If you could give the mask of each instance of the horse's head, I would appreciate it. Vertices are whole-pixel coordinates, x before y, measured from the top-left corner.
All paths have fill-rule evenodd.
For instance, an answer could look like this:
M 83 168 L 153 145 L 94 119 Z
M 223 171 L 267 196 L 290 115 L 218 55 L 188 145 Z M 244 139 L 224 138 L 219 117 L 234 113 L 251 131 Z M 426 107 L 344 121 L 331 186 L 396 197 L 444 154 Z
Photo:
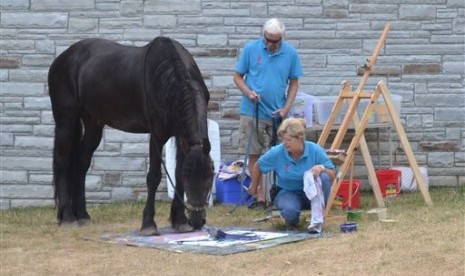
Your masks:
M 202 146 L 198 145 L 190 148 L 184 161 L 183 169 L 184 183 L 184 187 L 187 199 L 188 223 L 195 229 L 200 229 L 206 222 L 206 212 L 205 207 L 208 203 L 208 198 L 211 192 L 214 171 L 213 162 L 209 155 L 209 147 L 207 151 Z

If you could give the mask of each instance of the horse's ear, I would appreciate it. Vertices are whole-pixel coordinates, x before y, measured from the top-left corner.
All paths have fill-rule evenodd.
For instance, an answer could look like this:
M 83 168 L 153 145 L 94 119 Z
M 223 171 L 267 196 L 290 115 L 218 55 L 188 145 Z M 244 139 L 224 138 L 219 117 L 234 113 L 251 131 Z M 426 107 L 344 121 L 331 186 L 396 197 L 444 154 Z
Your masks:
M 203 151 L 205 154 L 209 154 L 211 149 L 211 147 L 210 143 L 208 139 L 203 139 Z

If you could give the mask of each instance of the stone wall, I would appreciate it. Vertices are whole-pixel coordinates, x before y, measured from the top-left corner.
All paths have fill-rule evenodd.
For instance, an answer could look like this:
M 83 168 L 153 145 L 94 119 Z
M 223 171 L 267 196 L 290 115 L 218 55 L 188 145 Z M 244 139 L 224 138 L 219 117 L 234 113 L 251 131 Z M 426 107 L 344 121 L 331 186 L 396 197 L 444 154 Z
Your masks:
M 237 154 L 238 101 L 241 95 L 232 82 L 233 67 L 244 42 L 259 37 L 263 22 L 270 17 L 282 17 L 287 27 L 286 40 L 298 48 L 304 68 L 300 91 L 314 95 L 338 95 L 341 81 L 350 80 L 355 88 L 360 78 L 360 68 L 371 54 L 385 24 L 392 23 L 392 28 L 377 61 L 374 75 L 370 77 L 365 90 L 372 90 L 379 80 L 386 80 L 391 92 L 402 96 L 401 118 L 418 162 L 428 167 L 431 185 L 463 185 L 465 181 L 465 87 L 464 65 L 465 5 L 464 0 L 325 0 L 248 1 L 240 0 L 211 1 L 207 0 L 78 0 L 1 0 L 0 111 L 1 180 L 0 197 L 1 210 L 30 205 L 53 205 L 52 169 L 52 155 L 54 126 L 46 81 L 48 69 L 54 58 L 74 42 L 87 37 L 101 37 L 127 44 L 140 46 L 161 35 L 177 39 L 191 51 L 203 73 L 212 98 L 209 108 L 209 117 L 219 123 L 221 135 L 222 161 L 229 161 L 244 157 Z M 148 135 L 127 134 L 106 127 L 103 139 L 95 155 L 87 179 L 87 198 L 90 203 L 103 203 L 118 200 L 145 199 L 145 179 L 148 163 Z M 390 153 L 386 131 L 381 130 L 380 159 L 381 167 L 388 166 Z M 375 161 L 378 150 L 372 130 L 366 134 Z M 356 171 L 357 177 L 366 179 L 363 163 L 358 156 Z M 392 150 L 400 146 L 394 131 Z M 158 198 L 166 199 L 166 192 L 158 193 Z M 397 160 L 406 160 L 401 154 Z M 167 189 L 164 181 L 162 191 Z

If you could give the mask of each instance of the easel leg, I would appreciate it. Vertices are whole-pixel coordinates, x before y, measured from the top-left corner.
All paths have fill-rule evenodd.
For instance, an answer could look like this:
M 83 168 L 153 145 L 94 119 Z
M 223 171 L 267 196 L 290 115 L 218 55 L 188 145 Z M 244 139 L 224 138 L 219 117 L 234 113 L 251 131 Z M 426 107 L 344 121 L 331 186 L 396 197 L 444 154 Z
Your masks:
M 351 161 L 350 167 L 349 184 L 348 204 L 348 208 L 349 210 L 352 209 L 352 202 L 353 196 L 352 192 L 353 188 L 353 184 L 354 166 L 354 157 Z

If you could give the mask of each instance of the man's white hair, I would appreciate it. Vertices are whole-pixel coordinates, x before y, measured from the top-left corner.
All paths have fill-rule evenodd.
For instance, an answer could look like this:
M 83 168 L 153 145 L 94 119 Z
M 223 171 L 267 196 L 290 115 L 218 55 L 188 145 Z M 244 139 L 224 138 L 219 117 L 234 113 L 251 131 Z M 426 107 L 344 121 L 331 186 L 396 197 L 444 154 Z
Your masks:
M 268 20 L 267 20 L 263 26 L 263 32 L 264 34 L 268 33 L 275 34 L 279 34 L 284 35 L 285 29 L 284 23 L 280 20 L 276 18 L 272 18 Z

